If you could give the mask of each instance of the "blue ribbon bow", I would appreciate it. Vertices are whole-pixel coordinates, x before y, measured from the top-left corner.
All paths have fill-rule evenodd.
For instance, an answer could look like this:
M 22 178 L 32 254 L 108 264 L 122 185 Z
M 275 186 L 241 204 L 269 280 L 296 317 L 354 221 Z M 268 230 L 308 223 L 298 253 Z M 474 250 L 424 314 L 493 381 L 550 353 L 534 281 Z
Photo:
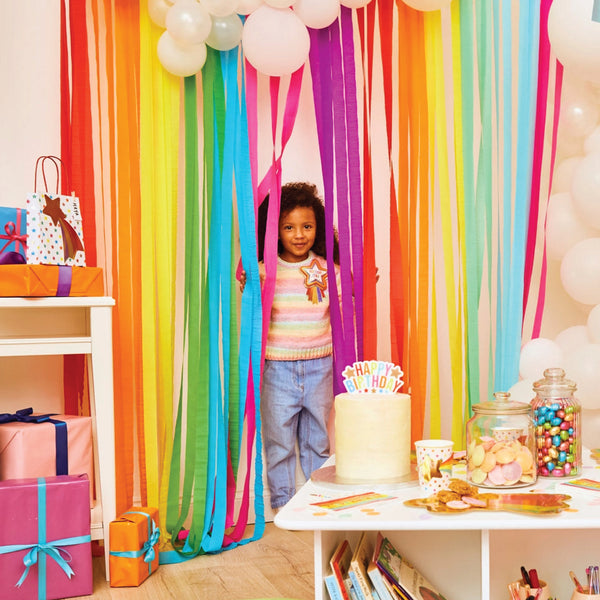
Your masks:
M 55 445 L 56 453 L 55 457 L 56 469 L 56 475 L 68 475 L 68 432 L 66 422 L 50 418 L 57 413 L 38 415 L 33 415 L 33 409 L 30 407 L 18 410 L 14 413 L 0 413 L 0 424 L 15 422 L 33 423 L 37 424 L 49 422 L 55 426 Z
M 149 564 L 149 573 L 152 574 L 152 561 L 156 558 L 156 553 L 154 547 L 158 542 L 160 537 L 160 530 L 149 514 L 139 511 L 128 511 L 122 514 L 139 514 L 145 516 L 148 521 L 148 538 L 140 550 L 130 551 L 110 551 L 111 556 L 127 558 L 138 558 L 142 556 L 144 561 Z

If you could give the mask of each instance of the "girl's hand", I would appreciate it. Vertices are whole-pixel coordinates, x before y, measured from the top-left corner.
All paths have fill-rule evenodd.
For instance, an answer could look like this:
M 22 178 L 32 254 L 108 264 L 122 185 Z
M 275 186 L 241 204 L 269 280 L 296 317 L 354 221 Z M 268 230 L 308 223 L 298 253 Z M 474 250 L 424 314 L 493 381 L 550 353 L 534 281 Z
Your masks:
M 246 281 L 246 275 L 245 271 L 242 271 L 240 275 L 239 284 L 240 282 L 240 292 L 243 293 L 245 287 Z

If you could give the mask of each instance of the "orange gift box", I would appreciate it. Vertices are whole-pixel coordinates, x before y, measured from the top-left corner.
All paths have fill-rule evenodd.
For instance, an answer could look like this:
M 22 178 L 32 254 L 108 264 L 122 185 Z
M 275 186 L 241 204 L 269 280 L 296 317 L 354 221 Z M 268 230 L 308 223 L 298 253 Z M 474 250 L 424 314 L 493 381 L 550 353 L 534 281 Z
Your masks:
M 56 427 L 52 421 L 34 422 L 14 421 L 2 422 L 2 418 L 11 416 L 3 413 L 0 417 L 0 480 L 47 477 L 57 475 L 57 450 L 64 453 L 57 444 Z M 66 464 L 69 475 L 87 474 L 89 480 L 93 481 L 92 425 L 91 417 L 55 414 L 50 417 L 53 421 L 65 422 L 67 433 Z M 24 409 L 31 415 L 28 420 L 33 421 L 39 413 L 32 413 L 31 409 Z M 91 501 L 93 492 L 90 485 Z
M 43 297 L 66 296 L 79 297 L 104 295 L 104 283 L 101 267 L 74 267 L 51 265 L 17 264 L 0 265 L 0 296 L 9 297 Z
M 129 511 L 125 512 L 116 520 L 109 523 L 110 551 L 109 559 L 110 575 L 110 587 L 119 587 L 138 586 L 145 580 L 159 567 L 159 554 L 158 545 L 160 533 L 158 526 L 158 509 L 151 507 L 132 507 Z

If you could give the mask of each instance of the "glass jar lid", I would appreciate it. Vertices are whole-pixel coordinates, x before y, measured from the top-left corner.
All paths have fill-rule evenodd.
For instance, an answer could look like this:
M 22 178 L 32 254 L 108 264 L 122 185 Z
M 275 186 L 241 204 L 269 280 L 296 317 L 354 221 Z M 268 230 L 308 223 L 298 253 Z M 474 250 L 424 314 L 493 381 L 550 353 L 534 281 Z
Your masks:
M 530 405 L 526 403 L 511 401 L 509 392 L 494 392 L 494 400 L 480 403 L 473 405 L 472 408 L 475 413 L 486 414 L 525 414 L 530 413 L 531 409 Z
M 576 383 L 573 381 L 565 378 L 565 372 L 563 368 L 556 367 L 546 369 L 543 373 L 544 378 L 534 382 L 533 384 L 533 388 L 535 392 L 542 395 L 546 395 L 549 393 L 562 393 L 566 392 L 571 393 L 577 389 Z

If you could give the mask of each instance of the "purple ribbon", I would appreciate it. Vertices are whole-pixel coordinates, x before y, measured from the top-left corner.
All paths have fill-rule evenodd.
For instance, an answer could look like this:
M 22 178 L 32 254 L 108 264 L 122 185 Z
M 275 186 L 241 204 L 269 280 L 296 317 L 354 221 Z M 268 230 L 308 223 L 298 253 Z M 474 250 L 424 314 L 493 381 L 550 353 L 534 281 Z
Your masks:
M 17 411 L 13 414 L 9 413 L 4 413 L 0 414 L 0 425 L 12 422 L 21 422 L 38 424 L 47 422 L 52 423 L 55 427 L 56 471 L 56 475 L 68 475 L 68 435 L 67 426 L 64 421 L 57 420 L 49 418 L 57 413 L 38 415 L 33 415 L 33 408 L 25 408 Z
M 68 266 L 63 266 L 58 266 L 59 271 L 57 289 L 56 296 L 69 296 L 71 290 L 72 276 L 72 267 Z
M 22 254 L 12 251 L 0 253 L 0 265 L 6 265 L 23 264 L 27 263 L 25 258 Z

